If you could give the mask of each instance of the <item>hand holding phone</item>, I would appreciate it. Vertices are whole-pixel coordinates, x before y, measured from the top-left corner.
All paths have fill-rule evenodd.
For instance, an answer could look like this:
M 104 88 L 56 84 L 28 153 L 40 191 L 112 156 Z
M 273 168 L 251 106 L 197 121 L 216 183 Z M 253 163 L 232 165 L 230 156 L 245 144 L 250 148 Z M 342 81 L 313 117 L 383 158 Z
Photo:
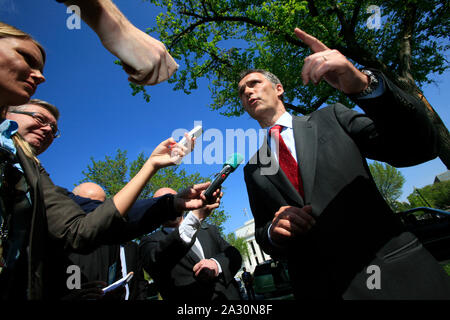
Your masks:
M 199 125 L 195 127 L 188 133 L 188 135 L 189 137 L 194 138 L 198 138 L 202 133 L 202 127 L 203 126 Z M 187 137 L 183 137 L 178 143 L 184 146 L 184 147 L 188 147 L 189 141 L 185 138 Z
M 182 146 L 188 149 L 188 151 L 186 151 L 186 154 L 192 151 L 195 145 L 191 145 L 192 141 L 192 139 L 197 138 L 202 134 L 202 127 L 203 126 L 199 125 L 195 127 L 180 140 L 177 144 Z M 176 162 L 176 164 L 180 164 L 182 160 L 181 156 Z M 186 136 L 189 138 L 191 139 L 187 139 Z

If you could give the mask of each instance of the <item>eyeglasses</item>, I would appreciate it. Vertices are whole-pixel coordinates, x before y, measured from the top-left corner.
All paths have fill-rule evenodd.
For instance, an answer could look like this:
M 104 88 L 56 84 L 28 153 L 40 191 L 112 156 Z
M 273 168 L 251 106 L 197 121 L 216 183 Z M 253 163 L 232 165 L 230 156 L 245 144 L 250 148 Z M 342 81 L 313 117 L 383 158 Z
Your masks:
M 59 130 L 56 125 L 50 122 L 49 121 L 44 115 L 38 112 L 15 111 L 14 111 L 9 111 L 9 113 L 22 114 L 30 116 L 34 118 L 42 127 L 49 126 L 51 127 L 53 138 L 59 138 L 61 134 Z

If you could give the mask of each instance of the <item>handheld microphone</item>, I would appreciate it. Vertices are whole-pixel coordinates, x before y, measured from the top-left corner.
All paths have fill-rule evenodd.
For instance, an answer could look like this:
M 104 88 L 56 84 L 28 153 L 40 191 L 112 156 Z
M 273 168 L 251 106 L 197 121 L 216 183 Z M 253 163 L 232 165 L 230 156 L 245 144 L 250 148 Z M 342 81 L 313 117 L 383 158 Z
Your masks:
M 233 153 L 227 160 L 224 164 L 222 169 L 215 177 L 214 181 L 210 185 L 205 191 L 204 194 L 209 204 L 215 201 L 212 196 L 215 190 L 219 188 L 231 172 L 232 172 L 236 169 L 243 160 L 243 156 L 238 153 Z

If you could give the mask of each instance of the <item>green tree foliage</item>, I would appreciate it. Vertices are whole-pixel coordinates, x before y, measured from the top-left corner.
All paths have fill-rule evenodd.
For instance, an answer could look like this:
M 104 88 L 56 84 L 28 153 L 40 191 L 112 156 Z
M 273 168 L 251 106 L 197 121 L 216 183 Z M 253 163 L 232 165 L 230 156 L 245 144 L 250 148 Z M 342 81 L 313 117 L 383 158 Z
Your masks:
M 115 157 L 105 156 L 105 160 L 95 160 L 91 156 L 91 162 L 86 171 L 82 171 L 84 178 L 78 183 L 87 182 L 94 182 L 103 187 L 108 197 L 112 197 L 125 186 L 128 181 L 136 175 L 142 167 L 147 158 L 143 153 L 140 153 L 137 158 L 128 164 L 127 152 L 118 149 Z M 159 170 L 150 180 L 140 194 L 139 199 L 145 199 L 151 197 L 157 189 L 164 187 L 168 187 L 178 191 L 194 184 L 205 182 L 211 180 L 207 177 L 202 177 L 198 172 L 193 174 L 187 174 L 185 170 L 181 169 L 177 166 L 171 166 Z M 218 227 L 221 232 L 223 232 L 223 225 L 229 217 L 226 213 L 221 204 L 205 221 Z
M 446 273 L 450 276 L 450 263 L 448 263 L 442 267 L 444 268 L 444 269 Z
M 418 207 L 426 206 L 426 207 L 430 206 L 436 208 L 444 210 L 448 210 L 450 207 L 450 181 L 443 181 L 434 184 L 428 185 L 422 188 L 416 190 L 411 194 L 407 198 L 410 204 L 411 208 Z
M 233 233 L 229 233 L 226 237 L 226 241 L 231 245 L 235 247 L 241 253 L 242 259 L 243 260 L 249 257 L 249 254 L 247 244 L 244 238 L 240 237 L 235 237 L 237 236 Z
M 396 201 L 401 195 L 403 191 L 401 191 L 405 181 L 405 179 L 399 170 L 389 165 L 374 161 L 373 163 L 369 164 L 369 168 L 372 175 L 376 184 L 378 189 L 386 201 L 393 210 L 396 211 L 403 207 Z
M 208 81 L 213 100 L 211 107 L 225 115 L 239 116 L 244 113 L 237 95 L 237 76 L 242 69 L 261 68 L 270 70 L 279 77 L 285 88 L 285 102 L 294 112 L 306 114 L 315 110 L 324 103 L 341 102 L 352 107 L 349 99 L 326 84 L 303 86 L 300 75 L 303 61 L 312 52 L 292 34 L 295 27 L 299 27 L 323 41 L 328 47 L 337 49 L 358 66 L 371 67 L 382 71 L 395 83 L 422 100 L 430 118 L 439 131 L 442 147 L 440 157 L 446 165 L 450 167 L 450 134 L 442 121 L 423 96 L 420 89 L 426 83 L 433 83 L 433 74 L 441 74 L 450 67 L 444 53 L 449 48 L 448 35 L 450 31 L 450 10 L 448 1 L 436 0 L 423 1 L 415 0 L 390 1 L 372 0 L 351 0 L 347 1 L 315 0 L 304 1 L 292 0 L 280 1 L 265 0 L 149 0 L 163 11 L 158 15 L 156 27 L 149 28 L 148 32 L 155 33 L 182 66 L 168 82 L 175 83 L 174 89 L 189 93 L 197 88 L 200 78 Z M 367 11 L 370 5 L 378 5 L 381 13 L 381 29 L 369 28 L 366 23 L 373 13 Z M 142 91 L 147 102 L 150 97 L 142 86 L 133 86 L 133 95 Z

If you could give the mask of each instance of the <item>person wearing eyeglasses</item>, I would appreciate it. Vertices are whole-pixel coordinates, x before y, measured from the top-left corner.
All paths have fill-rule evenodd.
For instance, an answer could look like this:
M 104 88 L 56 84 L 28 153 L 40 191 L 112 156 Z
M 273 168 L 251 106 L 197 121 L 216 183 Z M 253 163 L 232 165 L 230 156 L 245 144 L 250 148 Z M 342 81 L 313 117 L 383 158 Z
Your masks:
M 8 107 L 6 118 L 20 123 L 18 128 L 18 132 L 22 137 L 32 148 L 34 154 L 38 155 L 42 153 L 51 145 L 55 138 L 60 137 L 60 132 L 58 128 L 57 121 L 59 118 L 59 112 L 57 108 L 51 104 L 42 100 L 37 99 L 33 99 L 25 105 Z

